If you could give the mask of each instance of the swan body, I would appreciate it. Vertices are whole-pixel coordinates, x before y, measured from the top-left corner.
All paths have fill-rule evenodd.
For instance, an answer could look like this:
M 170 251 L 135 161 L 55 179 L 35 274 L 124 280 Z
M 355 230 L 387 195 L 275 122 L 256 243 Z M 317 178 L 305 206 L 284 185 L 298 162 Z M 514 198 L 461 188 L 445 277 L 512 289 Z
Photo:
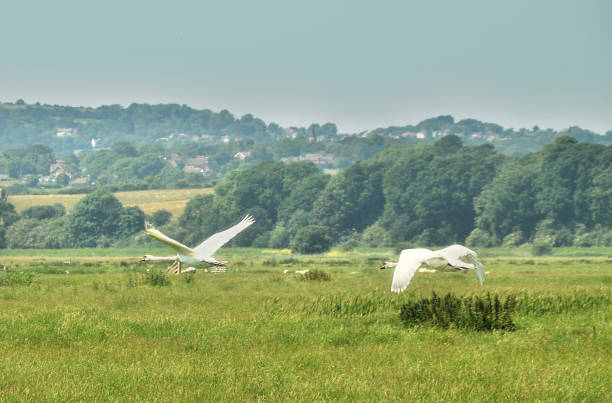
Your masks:
M 394 274 L 390 291 L 398 293 L 406 289 L 414 275 L 421 266 L 426 265 L 435 267 L 443 265 L 453 270 L 460 270 L 464 272 L 468 270 L 474 270 L 482 286 L 484 279 L 484 269 L 481 263 L 477 259 L 477 253 L 464 246 L 455 244 L 442 249 L 433 251 L 425 248 L 406 249 L 402 251 L 398 262 L 384 262 L 380 269 L 395 267 Z M 468 263 L 461 259 L 467 256 L 475 263 Z
M 181 264 L 196 265 L 204 264 L 214 266 L 223 266 L 228 262 L 216 260 L 213 255 L 216 251 L 242 231 L 252 225 L 255 221 L 252 216 L 247 215 L 237 224 L 221 232 L 214 234 L 194 248 L 190 248 L 153 228 L 146 228 L 145 231 L 148 235 L 163 243 L 167 244 L 175 250 L 177 254 L 173 256 L 161 256 L 144 255 L 139 261 L 173 261 Z M 178 273 L 181 273 L 180 265 L 179 266 Z

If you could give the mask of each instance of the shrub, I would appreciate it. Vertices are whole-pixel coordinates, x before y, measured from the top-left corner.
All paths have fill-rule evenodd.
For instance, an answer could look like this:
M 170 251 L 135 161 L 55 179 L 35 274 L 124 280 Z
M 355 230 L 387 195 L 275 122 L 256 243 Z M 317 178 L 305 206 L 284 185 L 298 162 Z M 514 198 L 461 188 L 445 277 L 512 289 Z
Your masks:
M 376 223 L 364 230 L 361 236 L 361 243 L 370 247 L 384 247 L 391 246 L 393 242 L 387 230 L 383 226 L 378 223 Z
M 305 280 L 326 281 L 330 281 L 331 277 L 328 273 L 322 271 L 316 270 L 311 270 L 302 275 Z
M 532 255 L 535 256 L 539 256 L 552 255 L 553 250 L 550 242 L 546 240 L 538 240 L 533 243 L 531 250 Z
M 352 251 L 360 245 L 360 235 L 353 229 L 351 232 L 343 236 L 338 244 L 338 248 L 342 251 Z
M 406 326 L 412 326 L 429 323 L 444 329 L 451 327 L 471 329 L 481 331 L 503 330 L 514 331 L 515 325 L 511 317 L 516 303 L 515 296 L 509 295 L 503 304 L 497 294 L 492 298 L 489 292 L 485 297 L 458 297 L 449 293 L 441 298 L 434 292 L 431 298 L 423 298 L 414 302 L 408 302 L 400 307 L 400 318 Z
M 466 245 L 470 247 L 490 247 L 495 246 L 496 243 L 492 236 L 487 232 L 479 228 L 475 228 L 466 239 Z
M 312 225 L 308 225 L 299 230 L 292 242 L 292 250 L 298 253 L 307 254 L 311 254 L 322 253 L 330 249 L 333 241 L 329 233 L 329 228 L 324 226 Z
M 524 239 L 523 233 L 519 230 L 520 231 L 515 231 L 505 236 L 503 240 L 502 245 L 504 247 L 515 247 L 519 246 L 523 243 Z
M 146 273 L 145 278 L 145 283 L 149 284 L 149 285 L 158 287 L 171 285 L 168 275 L 164 272 L 160 270 L 151 270 Z

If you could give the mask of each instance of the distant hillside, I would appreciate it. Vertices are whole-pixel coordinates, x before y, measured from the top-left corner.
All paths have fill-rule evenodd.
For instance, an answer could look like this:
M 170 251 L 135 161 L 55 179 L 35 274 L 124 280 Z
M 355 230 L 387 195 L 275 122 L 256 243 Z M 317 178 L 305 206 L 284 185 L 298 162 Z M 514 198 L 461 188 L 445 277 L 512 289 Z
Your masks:
M 94 149 L 108 148 L 118 141 L 127 141 L 138 146 L 155 143 L 170 146 L 193 143 L 207 145 L 235 143 L 247 146 L 279 140 L 306 140 L 323 144 L 336 143 L 351 137 L 374 137 L 401 138 L 413 142 L 432 143 L 438 138 L 448 134 L 458 135 L 465 144 L 491 143 L 500 151 L 507 154 L 523 154 L 537 150 L 543 145 L 551 142 L 560 135 L 569 135 L 582 142 L 612 144 L 612 130 L 603 135 L 577 127 L 559 131 L 536 127 L 518 130 L 506 129 L 499 125 L 466 118 L 456 122 L 452 116 L 442 116 L 424 120 L 416 125 L 394 126 L 353 134 L 338 134 L 335 123 L 313 124 L 308 127 L 292 127 L 284 128 L 274 123 L 267 123 L 248 114 L 236 119 L 227 109 L 216 113 L 208 109 L 198 110 L 185 105 L 171 104 L 157 105 L 133 104 L 128 107 L 117 105 L 106 105 L 95 108 L 52 105 L 28 104 L 20 100 L 14 103 L 0 103 L 0 149 L 13 149 L 35 144 L 50 146 L 56 154 L 65 155 L 79 150 L 87 154 Z
M 518 155 L 539 150 L 542 145 L 551 143 L 559 136 L 568 135 L 582 142 L 600 144 L 612 144 L 612 130 L 603 135 L 575 126 L 559 131 L 551 129 L 543 129 L 537 126 L 530 129 L 523 128 L 518 130 L 504 128 L 498 124 L 483 122 L 473 119 L 466 119 L 455 122 L 452 116 L 447 115 L 425 120 L 416 125 L 394 126 L 373 130 L 364 134 L 371 135 L 379 135 L 396 138 L 410 138 L 416 141 L 433 142 L 439 138 L 451 134 L 459 136 L 465 144 L 480 144 L 489 143 L 494 145 L 497 150 L 505 154 Z

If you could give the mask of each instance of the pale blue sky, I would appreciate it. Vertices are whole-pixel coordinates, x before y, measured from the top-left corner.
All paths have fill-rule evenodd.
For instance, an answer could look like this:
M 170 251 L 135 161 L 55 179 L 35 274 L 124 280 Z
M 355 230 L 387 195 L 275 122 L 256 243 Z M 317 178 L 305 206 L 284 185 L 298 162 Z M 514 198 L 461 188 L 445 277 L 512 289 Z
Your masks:
M 75 105 L 150 103 L 184 103 L 197 108 L 228 109 L 237 116 L 247 113 L 284 125 L 306 125 L 312 122 L 336 122 L 341 131 L 358 131 L 382 126 L 406 124 L 442 114 L 453 114 L 457 119 L 471 117 L 517 128 L 534 126 L 561 128 L 576 124 L 602 133 L 612 129 L 612 1 L 532 1 L 286 1 L 116 1 L 41 1 L 23 0 L 0 6 L 0 100 Z

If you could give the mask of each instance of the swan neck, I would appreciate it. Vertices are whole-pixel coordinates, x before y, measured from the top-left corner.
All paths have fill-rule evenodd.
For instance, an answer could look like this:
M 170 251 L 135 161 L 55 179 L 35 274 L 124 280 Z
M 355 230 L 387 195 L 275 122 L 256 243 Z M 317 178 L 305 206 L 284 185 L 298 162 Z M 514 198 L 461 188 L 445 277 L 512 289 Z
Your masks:
M 177 257 L 176 255 L 172 256 L 155 256 L 149 255 L 146 260 L 149 261 L 173 261 L 177 259 Z

